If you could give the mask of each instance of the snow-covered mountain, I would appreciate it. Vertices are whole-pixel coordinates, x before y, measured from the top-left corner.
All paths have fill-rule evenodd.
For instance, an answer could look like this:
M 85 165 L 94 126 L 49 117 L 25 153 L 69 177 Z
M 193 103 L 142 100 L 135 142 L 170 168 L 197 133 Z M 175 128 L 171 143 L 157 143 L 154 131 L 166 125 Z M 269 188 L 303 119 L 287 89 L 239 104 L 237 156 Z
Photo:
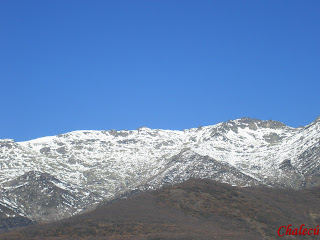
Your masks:
M 191 177 L 209 178 L 234 185 L 242 186 L 263 185 L 279 187 L 302 188 L 320 184 L 320 117 L 306 127 L 293 128 L 276 121 L 267 121 L 245 118 L 220 123 L 216 125 L 189 129 L 181 131 L 150 129 L 145 127 L 130 131 L 126 130 L 120 131 L 76 131 L 56 136 L 46 137 L 24 142 L 18 142 L 6 139 L 0 140 L 0 204 L 4 204 L 20 214 L 35 220 L 51 220 L 63 218 L 93 207 L 101 202 L 135 189 L 157 188 L 163 185 L 181 182 Z

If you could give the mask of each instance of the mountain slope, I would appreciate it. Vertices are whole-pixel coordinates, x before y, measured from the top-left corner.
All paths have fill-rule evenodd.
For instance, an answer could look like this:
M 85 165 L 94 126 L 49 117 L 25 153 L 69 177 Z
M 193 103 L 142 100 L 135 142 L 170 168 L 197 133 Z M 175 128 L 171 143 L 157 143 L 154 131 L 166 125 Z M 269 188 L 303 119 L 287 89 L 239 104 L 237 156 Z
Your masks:
M 6 205 L 5 203 L 0 203 L 0 232 L 6 231 L 14 228 L 21 227 L 33 224 L 33 222 L 29 219 L 18 214 L 7 206 Z
M 1 239 L 13 240 L 18 239 L 33 240 L 40 239 L 72 239 L 76 240 L 101 239 L 132 239 L 147 240 L 158 239 L 201 239 L 230 239 L 251 240 L 262 239 L 269 240 L 278 238 L 278 228 L 292 224 L 292 228 L 298 228 L 303 224 L 308 228 L 315 228 L 320 222 L 320 191 L 319 187 L 305 190 L 294 190 L 274 189 L 262 187 L 256 188 L 251 187 L 247 188 L 234 187 L 211 180 L 190 179 L 183 183 L 157 190 L 138 194 L 100 206 L 94 211 L 50 224 L 35 225 L 15 232 L 0 235 Z M 283 239 L 300 239 L 304 237 L 298 235 Z M 318 235 L 308 236 L 308 239 L 319 239 Z
M 24 142 L 16 142 L 8 139 L 0 140 L 0 201 L 5 201 L 27 217 L 37 221 L 57 219 L 72 215 L 92 207 L 104 200 L 110 200 L 126 192 L 136 189 L 153 189 L 161 186 L 180 182 L 192 177 L 209 178 L 234 185 L 243 186 L 263 185 L 276 187 L 300 189 L 306 187 L 316 186 L 320 184 L 320 118 L 305 127 L 293 128 L 276 121 L 268 121 L 246 118 L 242 118 L 209 126 L 179 131 L 142 128 L 131 131 L 126 130 L 120 131 L 77 131 L 50 137 L 46 137 Z M 27 197 L 22 199 L 24 192 L 32 191 L 39 200 L 40 211 L 35 208 Z M 53 191 L 56 200 L 52 202 L 41 191 Z M 26 180 L 26 176 L 33 176 L 36 172 L 39 177 L 30 177 Z M 39 178 L 44 179 L 46 183 L 41 183 Z M 23 180 L 28 182 L 25 186 Z M 52 207 L 47 207 L 47 203 Z
M 92 198 L 97 199 L 100 197 L 89 192 L 86 192 L 81 189 L 73 187 L 66 183 L 59 180 L 47 173 L 43 173 L 34 171 L 30 171 L 10 181 L 4 183 L 2 187 L 4 188 L 1 194 L 1 198 L 15 206 L 19 206 L 20 214 L 27 216 L 32 216 L 33 219 L 48 221 L 52 221 L 73 215 L 86 207 L 87 205 L 92 204 Z

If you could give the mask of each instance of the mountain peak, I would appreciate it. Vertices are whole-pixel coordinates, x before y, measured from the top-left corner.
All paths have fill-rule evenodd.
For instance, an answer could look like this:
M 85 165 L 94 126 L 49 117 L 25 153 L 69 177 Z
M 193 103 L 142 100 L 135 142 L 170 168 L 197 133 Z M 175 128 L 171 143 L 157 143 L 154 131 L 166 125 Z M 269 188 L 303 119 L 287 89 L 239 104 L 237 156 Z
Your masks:
M 248 128 L 252 130 L 256 130 L 259 128 L 279 129 L 281 129 L 287 127 L 286 125 L 281 122 L 272 120 L 263 120 L 246 117 L 237 119 L 233 120 L 230 120 L 226 122 L 222 122 L 220 126 L 221 126 L 226 130 L 233 130 L 234 132 L 238 132 L 238 128 Z
M 283 123 L 279 121 L 271 120 L 263 120 L 247 117 L 246 117 L 238 119 L 232 121 L 234 121 L 241 125 L 246 124 L 248 124 L 249 125 L 254 123 L 257 124 L 258 127 L 265 128 L 273 128 L 275 129 L 285 127 L 287 126 Z

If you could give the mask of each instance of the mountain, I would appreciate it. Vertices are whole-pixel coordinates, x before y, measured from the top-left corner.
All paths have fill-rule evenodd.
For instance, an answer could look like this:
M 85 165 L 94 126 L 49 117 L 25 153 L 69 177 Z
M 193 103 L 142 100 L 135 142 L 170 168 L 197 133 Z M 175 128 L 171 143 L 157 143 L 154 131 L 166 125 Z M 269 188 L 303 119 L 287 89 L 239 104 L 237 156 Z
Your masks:
M 0 239 L 13 240 L 21 239 L 28 240 L 38 240 L 47 239 L 56 240 L 71 239 L 76 240 L 111 239 L 150 240 L 169 239 L 182 240 L 205 240 L 212 239 L 254 240 L 258 239 L 271 240 L 279 238 L 278 231 L 281 226 L 287 226 L 291 224 L 291 229 L 299 228 L 304 224 L 303 229 L 317 228 L 320 222 L 320 187 L 300 190 L 259 187 L 250 187 L 246 188 L 236 187 L 206 179 L 190 179 L 182 183 L 157 190 L 134 194 L 125 198 L 121 198 L 107 204 L 100 205 L 93 211 L 53 223 L 34 225 L 12 232 L 0 234 Z M 305 236 L 297 235 L 285 236 L 284 239 L 319 239 L 319 235 L 312 235 Z M 281 229 L 279 234 L 285 234 L 285 230 Z
M 0 140 L 0 203 L 4 202 L 21 215 L 37 222 L 61 219 L 84 211 L 88 211 L 103 201 L 108 201 L 133 190 L 143 190 L 154 189 L 184 181 L 190 178 L 207 178 L 238 186 L 263 186 L 299 189 L 320 185 L 320 117 L 305 127 L 293 128 L 277 121 L 242 118 L 215 125 L 189 129 L 181 131 L 153 129 L 143 127 L 136 130 L 79 131 L 22 142 L 6 139 Z

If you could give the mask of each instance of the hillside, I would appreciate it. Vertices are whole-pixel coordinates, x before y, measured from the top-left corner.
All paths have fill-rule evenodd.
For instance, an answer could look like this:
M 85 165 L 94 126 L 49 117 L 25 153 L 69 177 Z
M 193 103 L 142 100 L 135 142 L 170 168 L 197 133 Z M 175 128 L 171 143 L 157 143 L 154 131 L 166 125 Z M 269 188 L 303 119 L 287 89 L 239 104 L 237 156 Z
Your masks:
M 231 186 L 211 180 L 191 179 L 183 183 L 157 190 L 134 194 L 100 206 L 93 211 L 49 224 L 34 225 L 14 232 L 0 234 L 0 238 L 8 240 L 23 239 L 28 240 L 35 239 L 39 240 L 46 239 L 54 240 L 71 239 L 77 240 L 128 239 L 155 239 L 244 239 L 248 240 L 265 239 L 277 239 L 277 232 L 280 226 L 285 226 L 292 224 L 292 228 L 299 227 L 303 224 L 308 228 L 315 228 L 320 222 L 320 187 L 303 190 L 279 189 L 260 187 L 252 187 L 244 188 Z M 303 235 L 289 238 L 284 237 L 281 239 L 302 239 Z M 319 236 L 308 236 L 308 239 L 319 239 Z

